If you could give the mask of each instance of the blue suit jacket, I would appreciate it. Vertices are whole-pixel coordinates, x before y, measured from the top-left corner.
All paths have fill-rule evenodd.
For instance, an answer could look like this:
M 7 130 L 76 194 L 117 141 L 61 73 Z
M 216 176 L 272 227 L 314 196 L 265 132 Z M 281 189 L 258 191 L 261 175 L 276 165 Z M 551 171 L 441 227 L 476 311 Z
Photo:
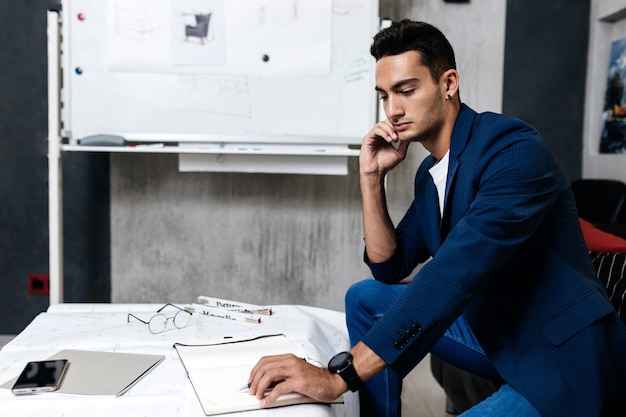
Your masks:
M 433 257 L 417 274 L 396 302 L 362 340 L 401 375 L 406 375 L 426 354 L 459 315 L 464 314 L 484 350 L 503 378 L 528 398 L 544 416 L 595 416 L 608 404 L 615 402 L 626 382 L 626 329 L 617 316 L 591 265 L 580 227 L 572 193 L 555 159 L 541 137 L 532 127 L 517 119 L 491 113 L 478 114 L 463 104 L 452 134 L 443 219 L 440 219 L 436 190 L 428 170 L 434 163 L 432 156 L 425 159 L 416 174 L 414 201 L 397 227 L 398 249 L 386 262 L 368 264 L 376 280 L 394 284 L 409 275 L 419 263 Z

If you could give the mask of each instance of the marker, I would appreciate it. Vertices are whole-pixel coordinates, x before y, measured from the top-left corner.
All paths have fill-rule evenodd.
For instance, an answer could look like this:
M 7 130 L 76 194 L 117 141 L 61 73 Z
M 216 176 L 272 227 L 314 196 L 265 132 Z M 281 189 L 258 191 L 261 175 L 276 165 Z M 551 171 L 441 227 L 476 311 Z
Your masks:
M 242 321 L 250 323 L 261 324 L 261 317 L 256 315 L 241 313 L 241 312 L 225 310 L 213 307 L 207 305 L 203 305 L 194 303 L 190 305 L 185 305 L 184 309 L 192 313 L 198 313 L 210 316 L 215 317 L 232 320 Z
M 199 304 L 200 304 L 225 310 L 244 313 L 266 315 L 272 315 L 272 306 L 262 306 L 223 299 L 205 296 L 199 296 L 197 300 Z

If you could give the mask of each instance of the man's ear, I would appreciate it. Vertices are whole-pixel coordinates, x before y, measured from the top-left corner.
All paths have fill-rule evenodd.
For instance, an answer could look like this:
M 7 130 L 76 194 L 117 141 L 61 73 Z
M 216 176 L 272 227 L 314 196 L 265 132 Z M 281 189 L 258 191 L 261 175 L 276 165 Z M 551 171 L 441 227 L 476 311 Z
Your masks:
M 444 90 L 444 96 L 449 95 L 453 97 L 457 94 L 459 86 L 459 76 L 458 72 L 454 69 L 450 69 L 443 73 L 441 78 Z

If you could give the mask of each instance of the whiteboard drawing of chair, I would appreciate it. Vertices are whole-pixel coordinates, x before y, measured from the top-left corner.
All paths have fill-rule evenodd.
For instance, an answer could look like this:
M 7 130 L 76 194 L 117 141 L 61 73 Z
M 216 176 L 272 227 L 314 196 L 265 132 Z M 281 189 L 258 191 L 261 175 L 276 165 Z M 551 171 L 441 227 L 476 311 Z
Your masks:
M 185 25 L 185 40 L 187 41 L 189 37 L 195 37 L 200 39 L 200 43 L 203 45 L 208 36 L 209 23 L 211 17 L 211 13 L 207 14 L 195 14 L 196 25 Z

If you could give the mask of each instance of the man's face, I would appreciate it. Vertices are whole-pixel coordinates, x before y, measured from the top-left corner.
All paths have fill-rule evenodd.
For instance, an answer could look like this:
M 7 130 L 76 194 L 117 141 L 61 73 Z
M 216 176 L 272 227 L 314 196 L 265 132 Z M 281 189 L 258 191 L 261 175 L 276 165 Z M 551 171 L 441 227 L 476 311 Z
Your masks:
M 426 141 L 435 139 L 443 123 L 444 115 L 444 92 L 441 85 L 434 83 L 428 68 L 420 63 L 420 53 L 416 51 L 409 51 L 398 55 L 386 56 L 378 60 L 376 67 L 376 88 L 382 101 L 383 107 L 388 120 L 392 123 L 401 140 L 420 141 Z

